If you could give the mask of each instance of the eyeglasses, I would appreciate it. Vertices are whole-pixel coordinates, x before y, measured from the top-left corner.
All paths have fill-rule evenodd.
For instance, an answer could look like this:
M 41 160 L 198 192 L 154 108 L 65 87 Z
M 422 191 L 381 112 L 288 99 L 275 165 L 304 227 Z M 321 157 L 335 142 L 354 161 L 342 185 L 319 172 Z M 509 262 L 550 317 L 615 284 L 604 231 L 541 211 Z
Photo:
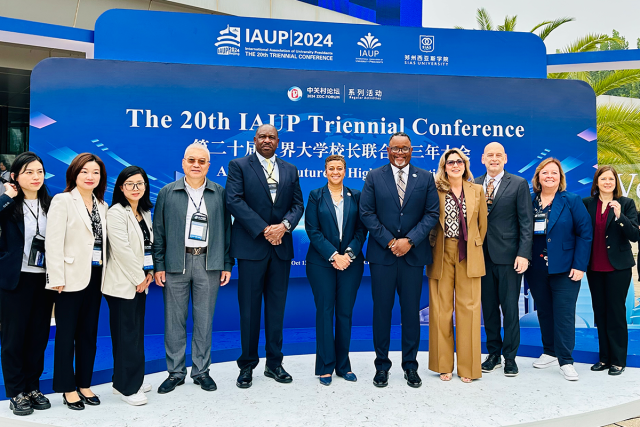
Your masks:
M 261 141 L 267 140 L 271 140 L 273 141 L 277 140 L 277 136 L 273 135 L 260 135 L 256 138 Z
M 207 164 L 208 162 L 208 160 L 203 158 L 197 159 L 191 157 L 189 158 L 183 159 L 189 164 L 193 164 L 197 162 L 199 165 L 203 166 Z
M 409 153 L 411 151 L 411 147 L 406 146 L 402 147 L 393 146 L 395 147 L 390 147 L 389 150 L 393 153 L 399 153 L 401 152 L 405 154 Z
M 456 159 L 458 160 L 448 160 L 446 163 L 446 165 L 451 166 L 456 165 L 460 166 L 464 164 L 464 160 L 460 159 Z
M 147 184 L 144 181 L 140 182 L 135 182 L 137 183 L 129 182 L 125 182 L 123 185 L 124 188 L 129 191 L 140 189 L 145 189 L 146 185 Z

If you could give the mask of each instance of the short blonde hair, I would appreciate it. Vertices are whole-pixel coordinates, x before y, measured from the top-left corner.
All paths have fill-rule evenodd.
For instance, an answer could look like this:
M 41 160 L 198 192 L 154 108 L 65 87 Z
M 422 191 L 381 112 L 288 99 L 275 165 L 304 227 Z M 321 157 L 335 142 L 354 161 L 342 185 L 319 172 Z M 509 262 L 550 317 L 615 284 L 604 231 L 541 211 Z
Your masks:
M 532 187 L 533 191 L 537 194 L 541 193 L 541 186 L 539 178 L 540 171 L 549 164 L 552 163 L 556 164 L 558 167 L 560 175 L 560 181 L 558 189 L 559 192 L 565 191 L 566 187 L 566 180 L 565 175 L 562 168 L 561 163 L 558 159 L 554 158 L 548 158 L 543 160 L 542 160 L 536 169 L 532 181 Z
M 470 170 L 470 162 L 468 157 L 458 148 L 450 148 L 444 152 L 440 159 L 437 171 L 435 177 L 435 183 L 438 190 L 443 191 L 449 191 L 451 187 L 446 171 L 446 163 L 450 154 L 457 154 L 464 162 L 465 166 L 465 170 L 462 177 L 463 181 L 473 181 L 473 176 Z

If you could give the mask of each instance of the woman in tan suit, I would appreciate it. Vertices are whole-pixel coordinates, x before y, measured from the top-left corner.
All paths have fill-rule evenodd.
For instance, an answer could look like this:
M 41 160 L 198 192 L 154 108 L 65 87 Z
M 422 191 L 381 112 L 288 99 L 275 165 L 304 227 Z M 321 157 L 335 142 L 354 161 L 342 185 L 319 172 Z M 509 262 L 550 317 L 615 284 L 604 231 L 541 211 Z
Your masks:
M 456 325 L 457 373 L 463 382 L 468 383 L 482 376 L 480 327 L 481 305 L 481 278 L 485 273 L 483 242 L 487 228 L 487 207 L 482 185 L 473 184 L 468 157 L 459 149 L 453 148 L 446 151 L 441 158 L 435 179 L 440 199 L 440 220 L 429 236 L 433 249 L 433 263 L 426 268 L 429 279 L 429 369 L 439 373 L 442 381 L 451 381 L 454 363 L 453 313 L 455 307 Z

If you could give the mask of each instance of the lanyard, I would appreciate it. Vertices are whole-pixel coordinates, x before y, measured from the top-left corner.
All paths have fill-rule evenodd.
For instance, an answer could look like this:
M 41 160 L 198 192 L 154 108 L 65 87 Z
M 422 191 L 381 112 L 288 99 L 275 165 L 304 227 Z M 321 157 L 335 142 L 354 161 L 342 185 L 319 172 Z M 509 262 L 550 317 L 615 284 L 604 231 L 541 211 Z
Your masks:
M 265 173 L 266 175 L 267 173 L 267 181 L 269 184 L 269 180 L 273 180 L 274 183 L 278 183 L 278 182 L 273 176 L 274 171 L 275 173 L 275 163 L 274 161 L 274 167 L 273 165 L 271 173 L 268 172 L 265 167 L 261 164 L 262 167 Z
M 200 213 L 200 210 L 204 196 L 204 190 L 202 196 L 198 205 L 195 204 L 195 202 L 191 196 L 191 195 L 188 189 L 185 188 L 186 191 L 190 199 L 194 206 L 197 210 L 198 213 Z
M 485 193 L 491 179 L 494 179 L 493 186 L 493 190 L 491 194 L 489 195 L 490 197 L 494 195 L 495 195 L 497 187 L 498 187 L 502 180 L 502 179 L 504 176 L 499 179 L 501 180 L 497 180 L 494 178 L 492 178 L 487 174 L 484 185 Z
M 26 206 L 29 211 L 36 221 L 36 236 L 44 237 L 39 232 L 39 214 L 40 212 L 39 201 L 38 199 L 37 206 L 37 215 L 33 212 L 26 202 L 23 201 L 24 206 Z

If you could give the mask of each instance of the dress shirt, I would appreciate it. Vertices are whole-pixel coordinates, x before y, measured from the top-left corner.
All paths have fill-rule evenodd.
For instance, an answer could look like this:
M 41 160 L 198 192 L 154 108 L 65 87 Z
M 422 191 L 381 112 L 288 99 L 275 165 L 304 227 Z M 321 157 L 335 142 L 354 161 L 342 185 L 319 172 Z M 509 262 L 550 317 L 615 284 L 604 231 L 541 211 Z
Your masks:
M 273 165 L 273 171 L 271 177 L 278 183 L 280 182 L 279 171 L 278 165 L 276 159 L 275 153 L 269 160 Z M 261 165 L 262 165 L 265 176 L 268 183 L 269 175 L 267 171 L 268 169 L 267 159 L 265 158 L 256 151 L 255 153 Z M 277 193 L 278 192 L 272 194 L 272 198 L 274 202 L 276 197 Z
M 342 241 L 343 215 L 344 217 L 344 186 L 341 191 L 341 195 L 342 197 L 338 204 L 332 199 L 333 204 L 335 209 L 337 221 L 339 232 L 340 241 Z
M 493 197 L 494 199 L 497 192 L 500 184 L 505 172 L 504 168 L 499 174 L 494 177 L 491 177 L 487 172 L 487 174 L 483 183 L 483 189 L 486 196 L 487 188 L 487 186 L 490 180 L 494 178 L 493 186 L 494 184 Z
M 24 200 L 24 203 L 29 206 L 23 206 L 24 216 L 24 235 L 25 241 L 23 254 L 21 271 L 27 273 L 44 273 L 46 269 L 38 267 L 30 266 L 29 267 L 28 262 L 32 244 L 32 241 L 36 234 L 36 218 L 32 215 L 34 214 L 38 217 L 39 231 L 41 236 L 46 236 L 46 227 L 47 221 L 46 216 L 38 200 Z
M 409 175 L 409 171 L 410 165 L 408 164 L 402 168 L 404 176 L 405 183 L 408 187 Z M 398 173 L 400 170 L 400 168 L 398 168 L 392 164 L 390 163 L 393 173 L 394 179 L 397 186 L 398 184 Z
M 189 238 L 190 229 L 192 216 L 197 212 L 207 215 L 206 203 L 203 198 L 206 185 L 206 178 L 202 186 L 197 189 L 192 188 L 187 182 L 185 177 L 185 189 L 190 197 L 188 201 L 188 206 L 186 218 L 185 237 L 185 247 L 208 247 L 208 229 L 204 240 L 194 240 Z M 198 205 L 200 205 L 200 211 L 197 210 Z

